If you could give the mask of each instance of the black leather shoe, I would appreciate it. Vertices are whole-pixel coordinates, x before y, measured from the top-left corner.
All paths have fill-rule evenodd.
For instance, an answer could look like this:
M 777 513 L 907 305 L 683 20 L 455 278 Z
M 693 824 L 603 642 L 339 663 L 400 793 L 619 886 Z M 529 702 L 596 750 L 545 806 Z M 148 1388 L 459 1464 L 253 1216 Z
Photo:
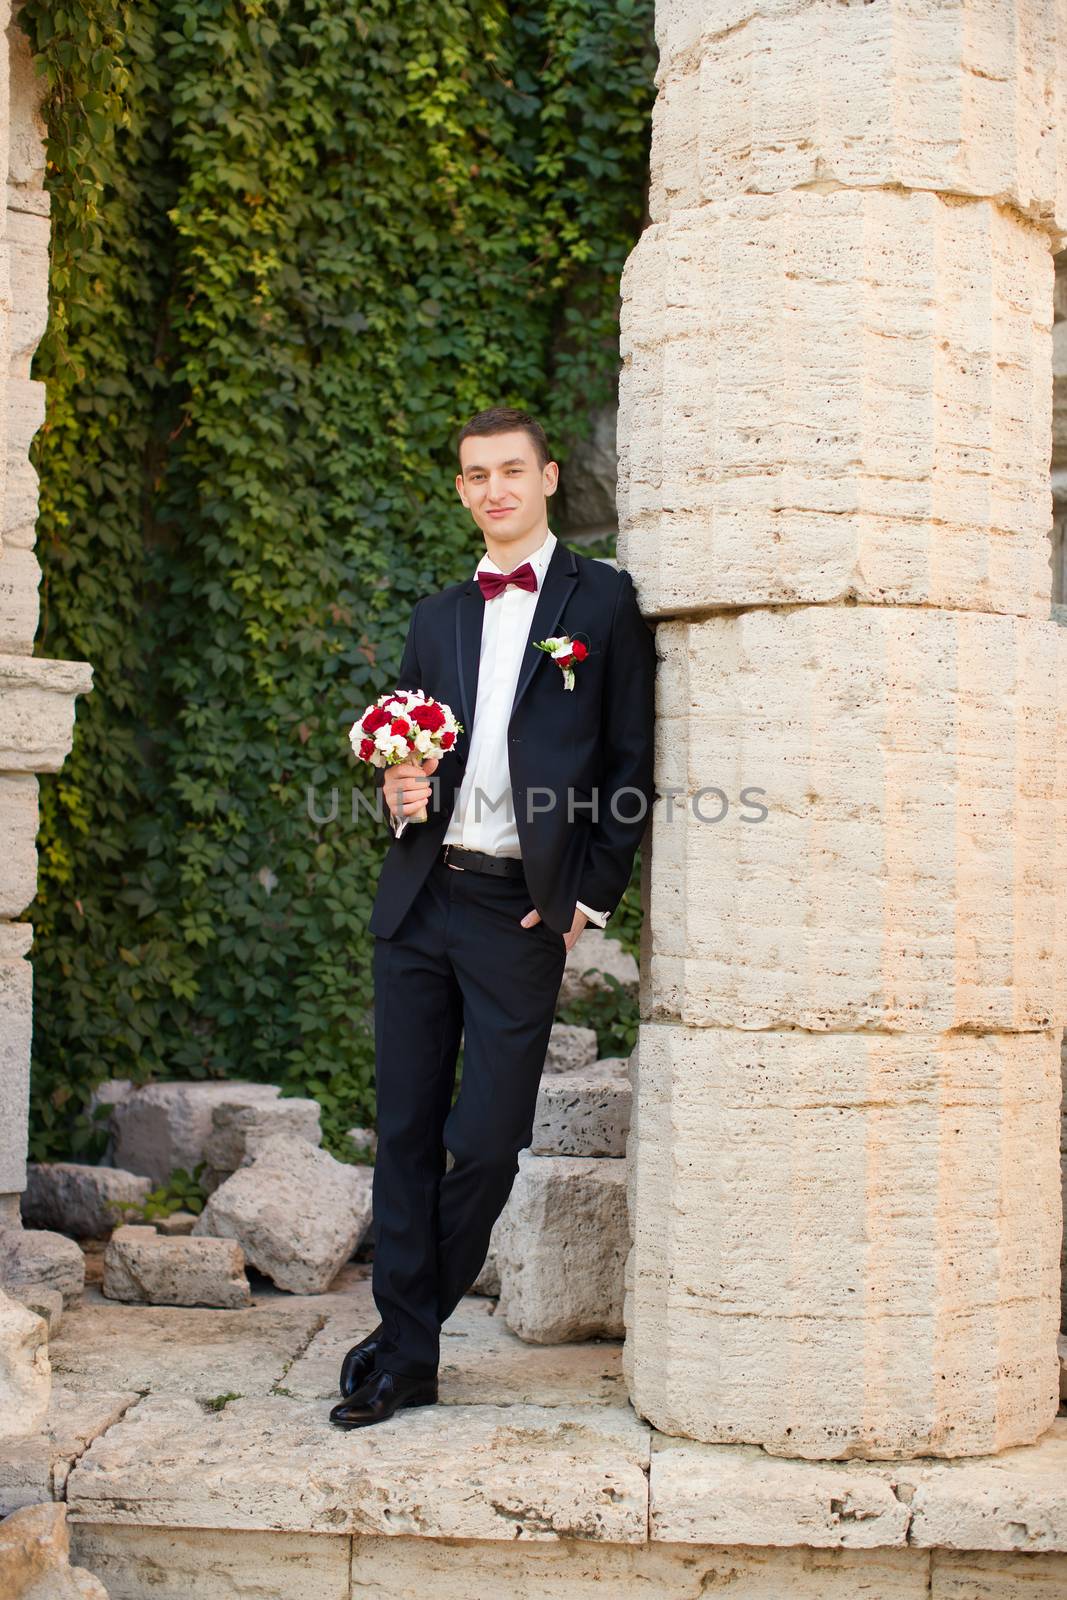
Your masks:
M 350 1396 L 332 1409 L 329 1421 L 337 1427 L 349 1429 L 384 1421 L 400 1408 L 433 1404 L 438 1402 L 438 1382 L 436 1377 L 428 1378 L 396 1374 L 377 1368 L 366 1381 Z
M 339 1383 L 340 1394 L 345 1398 L 352 1394 L 370 1375 L 374 1367 L 384 1333 L 383 1325 L 379 1323 L 365 1338 L 349 1350 L 342 1365 Z

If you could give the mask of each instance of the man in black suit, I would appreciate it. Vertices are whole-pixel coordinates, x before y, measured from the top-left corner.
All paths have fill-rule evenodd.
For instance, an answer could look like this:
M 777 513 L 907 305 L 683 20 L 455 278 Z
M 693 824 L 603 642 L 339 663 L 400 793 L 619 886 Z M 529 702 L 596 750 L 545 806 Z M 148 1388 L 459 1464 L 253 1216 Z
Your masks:
M 397 687 L 419 689 L 452 707 L 464 729 L 444 759 L 385 769 L 384 788 L 394 834 L 381 874 L 373 912 L 378 1140 L 373 1188 L 375 1235 L 373 1292 L 381 1323 L 346 1356 L 332 1422 L 347 1429 L 381 1421 L 400 1407 L 436 1402 L 440 1329 L 484 1264 L 492 1228 L 511 1191 L 521 1149 L 531 1142 L 536 1099 L 566 957 L 589 920 L 603 926 L 625 889 L 653 800 L 654 644 L 627 573 L 582 556 L 555 539 L 548 526 L 547 503 L 559 480 L 542 427 L 528 414 L 499 407 L 474 417 L 460 433 L 457 492 L 484 536 L 486 551 L 472 579 L 419 600 L 412 614 Z M 461 1031 L 465 1063 L 458 1096 L 450 1110 Z M 410 821 L 425 805 L 428 821 Z

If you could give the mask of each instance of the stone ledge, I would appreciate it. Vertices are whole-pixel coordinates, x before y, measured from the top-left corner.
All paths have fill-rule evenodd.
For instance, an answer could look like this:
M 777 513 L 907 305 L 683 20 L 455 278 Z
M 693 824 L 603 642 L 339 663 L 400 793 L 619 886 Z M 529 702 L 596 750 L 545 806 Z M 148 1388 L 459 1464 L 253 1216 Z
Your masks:
M 704 1444 L 654 1433 L 650 1471 L 650 1539 L 657 1541 L 835 1548 L 902 1546 L 945 1549 L 1038 1552 L 1067 1551 L 1067 1418 L 1059 1418 L 1037 1443 L 992 1456 L 952 1460 L 920 1458 L 910 1462 L 803 1461 L 768 1455 L 760 1447 Z
M 92 1441 L 117 1422 L 139 1397 L 132 1391 L 83 1395 L 56 1386 L 52 1392 L 42 1431 L 28 1438 L 6 1442 L 0 1445 L 0 1518 L 20 1508 L 51 1499 L 63 1499 L 70 1468 Z
M 70 1471 L 66 1495 L 76 1522 L 137 1528 L 243 1530 L 453 1540 L 593 1541 L 606 1545 L 682 1545 L 865 1550 L 897 1548 L 1036 1553 L 1067 1552 L 1067 1418 L 1061 1418 L 1036 1445 L 957 1462 L 926 1458 L 910 1462 L 810 1462 L 774 1457 L 753 1446 L 706 1445 L 656 1434 L 626 1406 L 450 1405 L 412 1409 L 377 1427 L 345 1434 L 329 1427 L 329 1404 L 277 1396 L 233 1401 L 215 1413 L 187 1396 L 155 1395 L 144 1400 L 91 1445 Z
M 73 736 L 76 697 L 88 693 L 92 687 L 93 669 L 89 663 L 14 655 L 0 655 L 0 771 L 58 772 L 70 750 Z
M 300 1402 L 282 1398 L 235 1400 L 215 1414 L 188 1398 L 153 1395 L 91 1446 L 68 1477 L 67 1498 L 73 1517 L 93 1524 L 274 1530 L 288 1532 L 377 1534 L 488 1540 L 595 1540 L 610 1544 L 641 1544 L 646 1541 L 649 1431 L 627 1407 L 451 1406 L 412 1408 L 379 1426 L 345 1433 L 328 1424 L 329 1402 Z

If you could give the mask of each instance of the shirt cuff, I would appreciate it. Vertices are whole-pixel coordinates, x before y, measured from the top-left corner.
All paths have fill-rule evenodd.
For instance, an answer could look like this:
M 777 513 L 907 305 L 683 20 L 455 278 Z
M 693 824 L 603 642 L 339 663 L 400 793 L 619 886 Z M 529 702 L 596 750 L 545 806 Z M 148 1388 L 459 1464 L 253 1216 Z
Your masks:
M 611 914 L 594 910 L 578 900 L 575 907 L 584 913 L 589 921 L 595 925 L 604 928 Z
M 388 815 L 389 824 L 395 838 L 399 838 L 408 824 L 409 819 L 405 818 L 398 819 L 394 817 L 393 813 L 389 810 Z

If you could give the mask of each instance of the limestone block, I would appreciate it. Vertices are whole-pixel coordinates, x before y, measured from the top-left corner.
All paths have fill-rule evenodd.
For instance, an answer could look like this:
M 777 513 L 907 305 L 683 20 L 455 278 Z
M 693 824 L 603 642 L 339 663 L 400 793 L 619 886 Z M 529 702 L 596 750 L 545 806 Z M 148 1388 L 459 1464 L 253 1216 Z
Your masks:
M 92 686 L 92 667 L 87 663 L 12 655 L 0 656 L 0 770 L 24 772 L 58 771 L 69 753 L 72 742 L 76 696 L 89 692 Z
M 0 773 L 0 918 L 19 917 L 35 897 L 37 880 L 38 780 L 34 774 Z M 0 590 L 6 566 L 5 559 L 0 561 Z
M 27 1170 L 27 1187 L 22 1199 L 22 1215 L 26 1227 L 57 1230 L 77 1238 L 105 1238 L 125 1220 L 123 1208 L 139 1206 L 151 1191 L 150 1179 L 117 1169 L 64 1162 L 30 1164 Z
M 1006 210 L 933 192 L 803 190 L 782 195 L 747 195 L 677 215 L 646 230 L 627 262 L 622 281 L 620 410 L 619 559 L 634 577 L 645 615 L 662 616 L 725 606 L 863 600 L 880 605 L 921 604 L 1047 617 L 1052 264 L 1046 236 Z
M 6 1600 L 108 1600 L 108 1594 L 102 1583 L 85 1569 L 70 1566 L 66 1505 L 47 1503 L 16 1510 L 0 1524 L 0 1589 Z
M 40 565 L 31 549 L 10 548 L 4 551 L 0 563 L 0 653 L 31 655 L 39 619 L 39 600 L 38 591 L 41 575 Z
M 323 1294 L 362 1239 L 371 1221 L 372 1168 L 343 1164 L 305 1140 L 288 1135 L 272 1135 L 257 1146 L 251 1163 L 230 1176 L 209 1198 L 192 1234 L 235 1239 L 241 1245 L 248 1263 L 272 1279 L 279 1288 L 302 1294 Z
M 0 1232 L 0 1287 L 21 1298 L 24 1292 L 44 1289 L 58 1291 L 67 1309 L 79 1303 L 84 1287 L 85 1273 L 84 1255 L 76 1242 L 58 1233 L 17 1227 Z
M 977 1455 L 1036 1439 L 1057 1413 L 1057 1240 L 1060 1224 L 1056 1130 L 1059 1040 L 1055 1033 L 910 1035 L 709 1029 L 644 1025 L 629 1144 L 628 1204 L 635 1242 L 626 1264 L 624 1369 L 634 1408 L 662 1431 L 708 1441 L 757 1443 L 773 1454 L 820 1458 Z
M 656 760 L 660 802 L 654 807 L 646 1003 L 656 1016 L 730 1027 L 915 1031 L 1044 1029 L 1067 1013 L 1067 901 L 1059 891 L 1067 865 L 1067 632 L 1055 623 L 969 612 L 883 606 L 812 606 L 667 622 L 658 629 Z
M 100 1082 L 91 1092 L 87 1106 L 87 1113 L 94 1118 L 100 1130 L 107 1129 L 107 1142 L 100 1164 L 107 1166 L 114 1165 L 113 1153 L 114 1143 L 111 1121 L 111 1112 L 115 1106 L 128 1098 L 134 1091 L 134 1085 L 131 1079 L 111 1079 Z M 95 1116 L 99 1109 L 100 1117 Z
M 107 1298 L 137 1304 L 216 1307 L 233 1310 L 251 1305 L 251 1293 L 244 1269 L 244 1258 L 239 1245 L 228 1239 L 196 1237 L 166 1238 L 152 1227 L 125 1226 L 116 1230 L 105 1250 L 103 1292 Z
M 1067 1418 L 1059 1418 L 1033 1448 L 1007 1451 L 973 1462 L 958 1463 L 949 1468 L 901 1469 L 900 1475 L 912 1487 L 910 1541 L 917 1547 L 964 1550 L 990 1549 L 1034 1552 L 1067 1551 L 1067 1497 L 1063 1494 L 1067 1475 Z
M 646 1541 L 649 1432 L 626 1407 L 439 1405 L 403 1410 L 387 1425 L 346 1433 L 327 1425 L 328 1402 L 237 1399 L 215 1414 L 187 1399 L 151 1395 L 91 1446 L 69 1475 L 66 1492 L 73 1516 L 93 1524 L 257 1529 L 461 1539 L 555 1541 L 566 1538 L 630 1544 Z
M 212 1130 L 204 1146 L 204 1158 L 209 1168 L 223 1175 L 230 1175 L 250 1159 L 263 1140 L 275 1134 L 287 1134 L 316 1146 L 321 1145 L 320 1106 L 315 1100 L 300 1098 L 278 1098 L 255 1105 L 227 1102 L 215 1107 L 212 1113 Z
M 1060 1395 L 1061 1401 L 1067 1401 L 1067 1334 L 1060 1333 L 1057 1340 L 1057 1347 L 1060 1370 Z
M 40 1426 L 32 1435 L 0 1445 L 0 1516 L 6 1516 L 18 1508 L 48 1500 L 62 1500 L 71 1464 L 84 1452 L 91 1440 L 115 1423 L 140 1397 L 133 1392 L 81 1395 L 53 1383 L 48 1410 Z
M 191 1234 L 197 1220 L 198 1213 L 187 1211 L 176 1211 L 165 1217 L 158 1218 L 155 1223 L 156 1231 L 165 1237 L 187 1237 Z
M 49 1341 L 58 1334 L 61 1326 L 64 1307 L 63 1296 L 59 1290 L 45 1287 L 31 1285 L 22 1289 L 18 1298 L 27 1309 L 44 1321 Z
M 558 1002 L 559 1007 L 587 998 L 598 990 L 605 990 L 611 987 L 604 974 L 614 977 L 623 988 L 636 994 L 639 976 L 637 963 L 620 942 L 595 926 L 587 926 L 567 957 Z
M 66 1313 L 61 1334 L 49 1346 L 55 1381 L 85 1397 L 127 1389 L 193 1396 L 199 1401 L 211 1401 L 228 1394 L 265 1395 L 284 1382 L 285 1371 L 322 1323 L 322 1301 L 294 1302 L 290 1297 L 270 1296 L 246 1310 L 142 1306 L 114 1302 L 92 1296 L 80 1309 Z
M 530 1148 L 534 1155 L 615 1158 L 625 1156 L 630 1116 L 631 1088 L 627 1077 L 593 1077 L 577 1071 L 543 1077 L 539 1089 Z
M 595 1061 L 597 1056 L 597 1037 L 594 1029 L 557 1023 L 552 1027 L 548 1049 L 543 1070 L 544 1074 L 555 1074 L 585 1067 Z M 581 943 L 587 935 L 583 932 Z
M 1067 1555 L 1007 1554 L 992 1552 L 960 1552 L 935 1550 L 930 1553 L 930 1584 L 927 1594 L 928 1600 L 1059 1600 L 1067 1590 Z
M 48 1357 L 46 1323 L 22 1304 L 0 1290 L 0 1439 L 9 1440 L 32 1434 L 40 1426 L 48 1407 L 51 1382 L 51 1369 Z
M 552 1544 L 441 1545 L 427 1539 L 378 1537 L 357 1539 L 353 1544 L 352 1600 L 467 1600 L 474 1594 L 517 1600 L 683 1600 L 725 1595 L 735 1600 L 929 1600 L 929 1556 L 895 1549 L 877 1551 L 776 1549 L 724 1546 L 611 1545 L 578 1539 Z M 1021 1588 L 955 1590 L 951 1600 L 1038 1600 L 1063 1600 L 1053 1588 L 1036 1592 Z
M 153 1600 L 349 1600 L 350 1538 L 323 1534 L 296 1536 L 287 1533 L 143 1528 L 74 1523 L 71 1528 L 72 1558 L 88 1567 L 105 1583 L 113 1600 L 141 1600 L 148 1591 Z
M 30 460 L 29 452 L 34 436 L 43 424 L 45 415 L 45 387 L 40 382 L 12 377 L 6 381 L 6 471 L 3 506 L 0 510 L 0 545 L 6 553 L 12 548 L 32 548 L 36 535 L 35 528 L 38 506 L 38 475 Z
M 46 131 L 41 112 L 43 80 L 35 68 L 28 40 L 18 27 L 8 31 L 9 109 L 7 175 L 9 184 L 31 196 L 42 191 L 46 164 L 45 138 Z
M 261 1106 L 277 1099 L 280 1091 L 276 1086 L 236 1082 L 171 1082 L 150 1084 L 137 1089 L 116 1104 L 111 1119 L 114 1163 L 119 1167 L 149 1177 L 156 1185 L 165 1183 L 173 1171 L 180 1168 L 190 1173 L 205 1157 L 206 1146 L 212 1131 L 212 1116 L 218 1106 Z
M 652 153 L 651 213 L 657 221 L 672 210 L 744 191 L 768 192 L 822 183 L 852 188 L 893 187 L 984 197 L 1011 204 L 1050 232 L 1067 232 L 1067 135 L 1054 107 L 1062 106 L 1067 45 L 1067 16 L 1059 5 L 989 4 L 974 0 L 948 6 L 839 6 L 784 0 L 657 0 L 656 13 L 660 58 Z
M 909 1508 L 896 1494 L 889 1470 L 873 1470 L 869 1465 L 776 1460 L 755 1447 L 709 1445 L 653 1434 L 650 1479 L 650 1539 L 673 1544 L 737 1543 L 754 1546 L 800 1545 L 813 1548 L 903 1546 L 907 1543 L 910 1518 Z
M 966 1550 L 1056 1551 L 1067 1549 L 1067 1513 L 1062 1492 L 1067 1456 L 1067 1419 L 1058 1419 L 1037 1444 L 966 1462 L 903 1461 L 891 1467 L 871 1462 L 839 1463 L 773 1459 L 753 1447 L 710 1445 L 653 1434 L 650 1474 L 650 1539 L 672 1543 L 736 1542 L 756 1546 L 790 1545 L 867 1547 L 901 1545 Z
M 533 1343 L 561 1343 L 599 1337 L 620 1337 L 623 1332 L 623 1268 L 629 1247 L 625 1160 L 534 1156 L 523 1150 L 511 1194 L 500 1222 L 507 1218 L 496 1245 L 501 1291 L 498 1312 L 517 1335 Z
M 9 352 L 11 377 L 28 380 L 32 357 L 45 331 L 48 318 L 49 259 L 50 225 L 48 217 L 20 211 L 9 211 L 6 216 L 6 237 L 9 245 L 10 285 L 12 312 Z
M 27 957 L 32 939 L 32 927 L 28 924 L 0 925 L 0 1194 L 18 1194 L 25 1187 L 30 1061 L 32 1037 L 32 969 Z

